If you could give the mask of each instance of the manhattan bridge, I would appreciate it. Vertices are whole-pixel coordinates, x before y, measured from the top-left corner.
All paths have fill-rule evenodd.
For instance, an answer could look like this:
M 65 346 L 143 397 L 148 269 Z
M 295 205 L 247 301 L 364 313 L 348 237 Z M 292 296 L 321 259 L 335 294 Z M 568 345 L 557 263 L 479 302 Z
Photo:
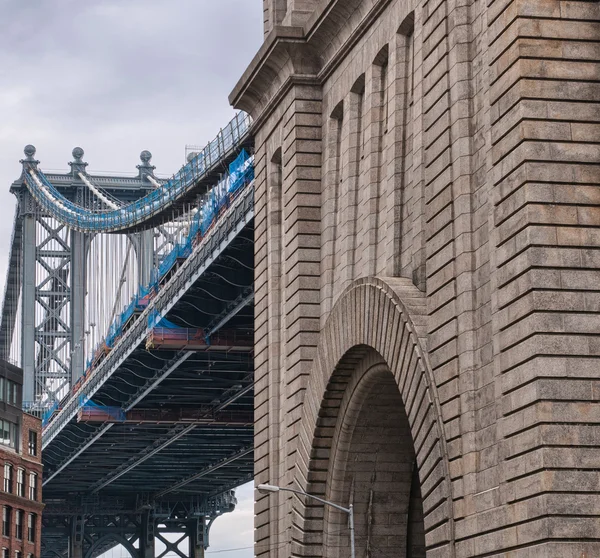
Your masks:
M 168 180 L 155 177 L 150 151 L 142 151 L 136 176 L 108 176 L 92 172 L 80 147 L 73 150 L 69 173 L 45 173 L 33 145 L 26 146 L 21 175 L 10 187 L 18 202 L 14 223 L 0 326 L 0 356 L 19 364 L 24 370 L 23 407 L 43 418 L 44 503 L 42 550 L 44 557 L 93 558 L 121 543 L 134 558 L 172 555 L 202 557 L 211 523 L 221 514 L 235 509 L 235 487 L 253 478 L 253 316 L 253 141 L 249 131 L 249 117 L 241 112 L 204 148 L 189 154 L 187 164 Z

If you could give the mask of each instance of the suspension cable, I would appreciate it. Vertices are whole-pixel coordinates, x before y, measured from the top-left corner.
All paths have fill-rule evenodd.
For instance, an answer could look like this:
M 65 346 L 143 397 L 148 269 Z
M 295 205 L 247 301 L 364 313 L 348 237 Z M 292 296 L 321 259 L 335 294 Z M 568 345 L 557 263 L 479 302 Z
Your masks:
M 120 206 L 110 200 L 93 185 L 91 181 L 81 172 L 77 174 L 87 187 L 108 207 L 114 210 L 119 209 Z

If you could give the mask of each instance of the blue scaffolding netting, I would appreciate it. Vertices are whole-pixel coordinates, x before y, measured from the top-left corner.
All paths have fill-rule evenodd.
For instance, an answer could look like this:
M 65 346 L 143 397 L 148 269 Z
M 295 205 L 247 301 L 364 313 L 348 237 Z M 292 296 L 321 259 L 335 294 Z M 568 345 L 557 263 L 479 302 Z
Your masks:
M 80 405 L 79 414 L 80 418 L 83 418 L 87 420 L 96 420 L 116 422 L 124 422 L 126 417 L 126 413 L 121 407 L 100 405 L 88 399 L 82 399 L 82 403 Z
M 207 193 L 191 221 L 188 233 L 183 241 L 176 244 L 172 249 L 162 260 L 159 266 L 152 271 L 150 284 L 140 287 L 138 292 L 111 325 L 102 343 L 94 352 L 92 357 L 88 359 L 83 377 L 84 380 L 93 368 L 96 360 L 102 354 L 104 349 L 112 349 L 123 333 L 125 326 L 136 312 L 142 311 L 147 307 L 150 297 L 158 292 L 160 286 L 160 282 L 176 264 L 177 260 L 189 257 L 193 251 L 194 243 L 206 234 L 243 188 L 251 183 L 254 178 L 254 160 L 246 150 L 242 150 L 235 160 L 230 163 L 227 174 Z M 154 328 L 175 329 L 180 327 L 153 311 L 148 315 L 148 328 Z

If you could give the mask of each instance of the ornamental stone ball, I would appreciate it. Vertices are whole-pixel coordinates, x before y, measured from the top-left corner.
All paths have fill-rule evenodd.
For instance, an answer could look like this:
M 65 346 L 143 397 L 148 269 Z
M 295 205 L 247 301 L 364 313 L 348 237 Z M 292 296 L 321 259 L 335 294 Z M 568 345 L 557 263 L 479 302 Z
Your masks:
M 84 150 L 80 147 L 75 147 L 72 152 L 72 155 L 75 160 L 79 162 L 81 160 L 84 155 Z
M 140 155 L 140 159 L 144 164 L 148 164 L 152 158 L 152 156 L 151 152 L 147 150 L 143 150 Z
M 36 154 L 36 150 L 35 146 L 29 144 L 25 146 L 24 150 L 24 154 L 29 158 L 33 158 Z

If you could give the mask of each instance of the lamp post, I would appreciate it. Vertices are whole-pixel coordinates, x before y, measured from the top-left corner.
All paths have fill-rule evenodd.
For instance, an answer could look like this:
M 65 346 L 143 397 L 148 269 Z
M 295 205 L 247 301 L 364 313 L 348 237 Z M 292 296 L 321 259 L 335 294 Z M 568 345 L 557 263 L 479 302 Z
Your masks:
M 348 514 L 349 518 L 350 541 L 351 549 L 351 558 L 355 558 L 355 541 L 354 518 L 353 506 L 351 503 L 347 509 L 342 506 L 305 492 L 306 491 L 290 488 L 282 487 L 266 484 L 261 484 L 257 486 L 257 490 L 261 493 L 276 493 L 282 491 L 289 492 L 302 495 L 339 510 Z

